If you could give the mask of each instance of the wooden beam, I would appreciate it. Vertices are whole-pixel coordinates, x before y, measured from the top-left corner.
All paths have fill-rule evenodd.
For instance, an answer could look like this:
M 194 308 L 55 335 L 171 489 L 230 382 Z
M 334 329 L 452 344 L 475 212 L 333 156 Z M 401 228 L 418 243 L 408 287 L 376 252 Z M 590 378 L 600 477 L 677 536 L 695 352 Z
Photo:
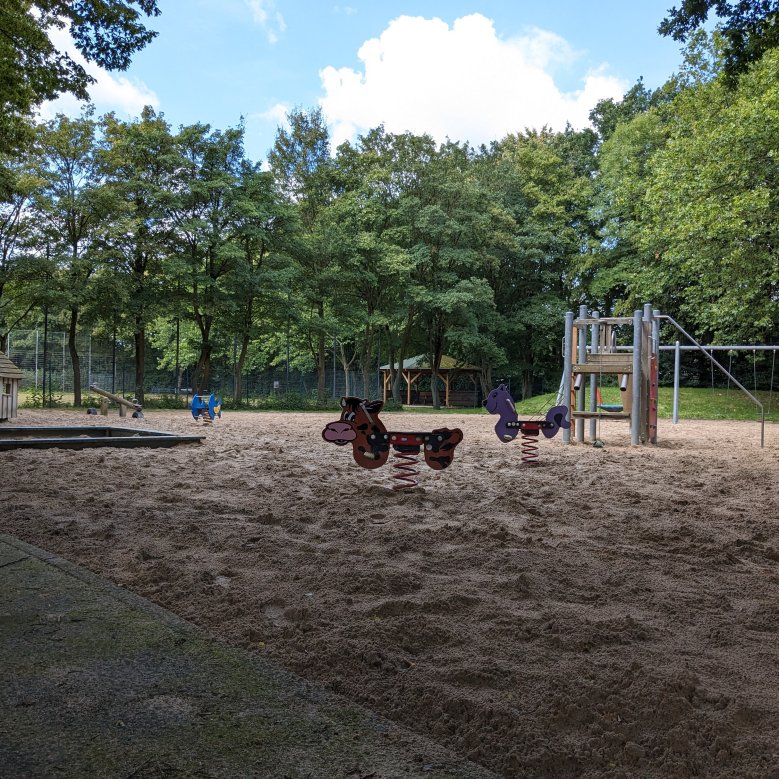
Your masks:
M 121 406 L 124 406 L 132 409 L 138 411 L 142 410 L 142 406 L 140 404 L 129 401 L 122 397 L 110 392 L 101 389 L 93 384 L 89 386 L 90 390 L 96 392 L 96 393 L 117 403 Z
M 611 363 L 594 364 L 589 361 L 585 363 L 573 363 L 572 373 L 576 374 L 632 374 L 633 369 L 632 362 L 624 361 L 618 362 L 615 361 Z

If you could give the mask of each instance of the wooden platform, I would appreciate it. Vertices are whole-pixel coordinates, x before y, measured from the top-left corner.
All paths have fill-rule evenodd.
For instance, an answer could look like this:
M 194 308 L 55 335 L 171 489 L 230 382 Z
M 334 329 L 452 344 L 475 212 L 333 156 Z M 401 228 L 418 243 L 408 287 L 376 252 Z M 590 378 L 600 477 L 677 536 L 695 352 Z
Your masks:
M 632 356 L 616 353 L 600 353 L 587 356 L 586 362 L 582 363 L 573 362 L 573 373 L 594 374 L 599 374 L 603 373 L 612 374 L 633 374 L 633 361 Z

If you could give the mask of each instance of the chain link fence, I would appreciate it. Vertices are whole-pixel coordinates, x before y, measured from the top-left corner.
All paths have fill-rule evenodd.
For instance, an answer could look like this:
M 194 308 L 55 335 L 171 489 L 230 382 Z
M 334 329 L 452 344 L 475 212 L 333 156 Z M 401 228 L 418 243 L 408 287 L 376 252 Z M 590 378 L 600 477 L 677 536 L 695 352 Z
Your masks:
M 16 330 L 9 333 L 7 355 L 23 373 L 20 389 L 24 393 L 35 393 L 55 400 L 73 398 L 73 369 L 66 332 L 49 330 L 45 335 L 43 330 Z M 135 392 L 134 344 L 94 337 L 88 333 L 79 333 L 75 339 L 81 372 L 81 391 L 86 395 L 91 384 L 120 395 L 129 396 Z M 282 365 L 261 370 L 245 371 L 241 377 L 244 402 L 283 393 L 297 393 L 306 397 L 315 397 L 319 377 L 314 371 L 304 372 Z M 191 393 L 191 376 L 194 366 L 182 366 L 178 383 L 175 369 L 159 368 L 153 350 L 147 349 L 144 393 L 153 396 L 168 396 L 178 394 L 188 397 Z M 362 372 L 349 371 L 348 375 L 337 366 L 326 371 L 326 394 L 336 399 L 346 394 L 380 398 L 382 389 L 378 370 L 365 388 Z M 228 360 L 213 359 L 211 365 L 211 385 L 207 390 L 230 398 L 234 395 L 234 364 Z
M 37 393 L 39 398 L 68 401 L 73 396 L 73 373 L 66 332 L 50 330 L 44 335 L 44 330 L 15 330 L 9 335 L 7 355 L 25 374 L 20 388 L 23 393 Z M 91 384 L 129 398 L 135 391 L 134 345 L 130 342 L 95 336 L 89 333 L 78 333 L 76 343 L 81 369 L 81 391 L 86 394 Z M 241 378 L 244 403 L 278 394 L 296 393 L 310 399 L 316 396 L 318 377 L 314 371 L 304 372 L 281 365 L 261 370 L 245 371 Z M 777 391 L 779 380 L 776 351 L 714 352 L 717 360 L 750 391 Z M 173 396 L 178 386 L 185 399 L 191 394 L 191 374 L 194 366 L 182 366 L 180 383 L 174 370 L 159 367 L 154 349 L 147 349 L 144 392 L 150 396 Z M 362 372 L 350 371 L 348 375 L 337 365 L 330 364 L 326 373 L 326 395 L 334 399 L 349 394 L 373 398 L 382 397 L 382 380 L 377 369 L 365 387 Z M 681 354 L 680 383 L 682 387 L 730 388 L 731 382 L 700 353 L 686 351 Z M 214 358 L 211 369 L 211 386 L 206 389 L 227 398 L 234 396 L 234 373 L 232 360 Z M 660 362 L 660 386 L 673 386 L 674 352 L 662 351 Z M 414 384 L 412 403 L 429 404 L 429 379 Z M 535 389 L 539 392 L 552 391 L 557 388 L 545 384 Z M 458 384 L 452 389 L 473 390 L 472 384 L 466 382 L 461 388 Z

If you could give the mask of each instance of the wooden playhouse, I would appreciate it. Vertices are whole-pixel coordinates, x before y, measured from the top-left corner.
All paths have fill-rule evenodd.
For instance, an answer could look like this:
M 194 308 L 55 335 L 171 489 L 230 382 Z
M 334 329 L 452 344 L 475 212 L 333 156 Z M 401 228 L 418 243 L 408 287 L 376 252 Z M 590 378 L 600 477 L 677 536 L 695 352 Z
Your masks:
M 13 418 L 17 416 L 19 386 L 23 375 L 22 371 L 14 365 L 4 352 L 0 351 L 0 422 Z

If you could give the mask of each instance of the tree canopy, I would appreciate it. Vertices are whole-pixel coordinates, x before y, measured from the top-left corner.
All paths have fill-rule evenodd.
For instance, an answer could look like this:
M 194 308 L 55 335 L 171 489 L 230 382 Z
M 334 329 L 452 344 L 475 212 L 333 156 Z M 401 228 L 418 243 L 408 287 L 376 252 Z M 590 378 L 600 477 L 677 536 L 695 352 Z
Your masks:
M 88 100 L 88 88 L 94 80 L 80 64 L 52 43 L 51 30 L 67 29 L 77 48 L 86 59 L 108 70 L 126 70 L 133 55 L 157 35 L 142 24 L 142 16 L 158 16 L 157 0 L 116 0 L 112 2 L 101 0 L 21 0 L 0 3 L 0 177 L 0 197 L 7 195 L 12 183 L 12 169 L 2 163 L 4 158 L 17 152 L 32 136 L 30 125 L 34 111 L 45 101 L 54 99 L 63 93 L 71 93 L 82 100 Z
M 688 41 L 691 35 L 706 22 L 711 12 L 715 13 L 721 21 L 720 28 L 725 44 L 724 71 L 730 84 L 753 63 L 759 60 L 766 51 L 779 45 L 779 0 L 739 0 L 733 3 L 726 0 L 683 0 L 680 6 L 670 9 L 668 17 L 663 20 L 658 29 L 661 34 L 682 42 Z

